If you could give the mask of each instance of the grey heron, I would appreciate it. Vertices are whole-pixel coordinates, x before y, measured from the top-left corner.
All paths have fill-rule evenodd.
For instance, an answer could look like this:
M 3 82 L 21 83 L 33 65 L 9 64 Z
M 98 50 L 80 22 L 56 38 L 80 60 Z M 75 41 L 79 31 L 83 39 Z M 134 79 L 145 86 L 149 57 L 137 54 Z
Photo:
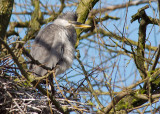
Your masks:
M 91 27 L 88 25 L 82 24 L 78 22 L 77 21 L 77 14 L 72 12 L 66 12 L 68 13 L 64 13 L 57 18 L 54 22 L 48 25 L 39 31 L 38 35 L 35 38 L 35 40 L 31 49 L 31 55 L 34 59 L 39 61 L 42 64 L 52 69 L 53 68 L 57 65 L 59 65 L 60 66 L 56 69 L 55 74 L 56 75 L 63 73 L 71 66 L 74 58 L 75 45 L 77 36 L 75 28 L 82 28 Z M 47 70 L 42 68 L 42 67 L 35 64 L 32 64 L 31 67 L 33 73 L 37 76 L 42 76 L 46 74 L 47 72 Z

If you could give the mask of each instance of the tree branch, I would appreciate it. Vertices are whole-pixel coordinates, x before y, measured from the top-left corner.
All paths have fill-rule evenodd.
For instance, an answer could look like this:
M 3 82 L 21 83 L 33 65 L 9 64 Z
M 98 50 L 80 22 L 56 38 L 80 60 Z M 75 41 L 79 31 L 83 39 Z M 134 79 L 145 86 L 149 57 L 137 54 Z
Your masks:
M 128 8 L 130 6 L 141 5 L 139 4 L 149 3 L 151 1 L 152 2 L 156 2 L 157 0 L 133 0 L 135 1 L 130 1 L 123 4 L 110 6 L 104 8 L 98 9 L 92 11 L 91 14 L 94 15 L 98 14 L 99 12 L 103 13 L 107 11 L 112 11 L 118 9 L 125 8 L 128 4 Z
M 99 0 L 81 0 L 79 4 L 76 13 L 77 11 L 78 17 L 77 21 L 83 23 L 85 22 L 88 16 L 89 12 Z M 79 29 L 77 31 L 76 29 L 77 35 L 77 41 L 75 47 L 77 47 L 79 43 L 79 37 L 82 31 Z
M 3 38 L 4 38 L 4 37 L 6 33 L 7 28 L 9 23 L 12 12 L 14 0 L 1 0 L 0 5 L 0 37 Z

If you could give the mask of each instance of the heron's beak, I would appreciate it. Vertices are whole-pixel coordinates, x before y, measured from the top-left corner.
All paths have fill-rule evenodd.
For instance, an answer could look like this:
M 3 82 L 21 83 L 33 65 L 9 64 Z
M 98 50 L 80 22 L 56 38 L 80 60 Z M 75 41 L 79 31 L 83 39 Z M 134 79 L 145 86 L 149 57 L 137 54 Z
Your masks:
M 71 21 L 69 22 L 77 28 L 90 28 L 92 26 L 85 24 L 83 24 L 79 22 L 73 21 Z

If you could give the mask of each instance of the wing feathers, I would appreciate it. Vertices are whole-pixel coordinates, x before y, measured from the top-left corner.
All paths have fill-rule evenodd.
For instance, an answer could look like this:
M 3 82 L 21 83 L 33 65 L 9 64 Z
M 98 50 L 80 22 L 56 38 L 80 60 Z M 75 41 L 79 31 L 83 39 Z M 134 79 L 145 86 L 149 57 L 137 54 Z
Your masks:
M 61 36 L 61 33 L 57 34 L 57 30 L 61 30 L 62 28 L 56 25 L 51 24 L 51 25 L 46 26 L 45 28 L 40 31 L 35 39 L 35 41 L 33 45 L 31 50 L 31 54 L 34 59 L 39 61 L 41 63 L 51 68 L 55 67 L 55 66 L 59 61 L 62 57 L 62 48 L 64 44 L 63 44 Z M 33 65 L 33 72 L 38 75 L 41 76 L 45 75 L 47 72 L 47 71 L 39 66 L 35 65 Z M 64 31 L 60 31 L 58 32 L 62 32 Z

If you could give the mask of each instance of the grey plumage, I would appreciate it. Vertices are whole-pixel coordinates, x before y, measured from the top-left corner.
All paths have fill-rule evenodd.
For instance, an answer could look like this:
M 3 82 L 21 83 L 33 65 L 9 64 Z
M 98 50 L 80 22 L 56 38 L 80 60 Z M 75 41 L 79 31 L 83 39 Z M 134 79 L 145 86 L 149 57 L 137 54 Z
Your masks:
M 34 59 L 39 61 L 41 63 L 50 68 L 53 68 L 57 65 L 59 65 L 58 69 L 56 69 L 56 75 L 65 72 L 72 64 L 74 57 L 74 53 L 75 49 L 74 48 L 76 41 L 76 37 L 77 37 L 75 29 L 75 21 L 77 20 L 77 16 L 76 13 L 69 12 L 61 15 L 52 23 L 48 25 L 41 30 L 40 31 L 36 37 L 32 47 L 31 50 L 31 55 Z M 46 74 L 47 72 L 48 71 L 39 66 L 34 64 L 31 65 L 32 73 L 33 71 L 36 76 L 42 76 Z M 78 25 L 79 27 L 79 22 Z

